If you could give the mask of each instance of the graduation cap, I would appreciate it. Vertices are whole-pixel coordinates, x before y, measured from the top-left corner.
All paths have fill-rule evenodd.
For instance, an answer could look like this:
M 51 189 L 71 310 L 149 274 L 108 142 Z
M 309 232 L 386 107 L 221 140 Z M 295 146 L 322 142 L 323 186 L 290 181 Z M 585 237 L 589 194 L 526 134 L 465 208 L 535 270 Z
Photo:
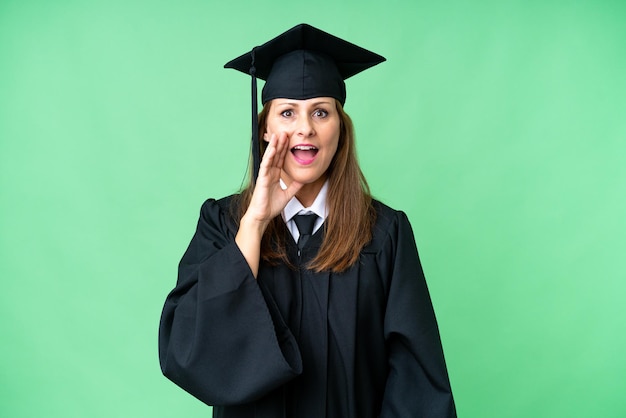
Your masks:
M 346 99 L 346 92 L 344 80 L 360 72 L 385 61 L 384 57 L 306 24 L 300 24 L 269 41 L 234 59 L 225 64 L 224 68 L 232 68 L 252 76 L 252 149 L 254 165 L 253 180 L 257 179 L 260 162 L 260 154 L 258 136 L 258 107 L 256 77 L 266 81 L 262 93 L 262 104 L 276 98 L 301 100 L 319 97 L 333 97 L 343 105 Z

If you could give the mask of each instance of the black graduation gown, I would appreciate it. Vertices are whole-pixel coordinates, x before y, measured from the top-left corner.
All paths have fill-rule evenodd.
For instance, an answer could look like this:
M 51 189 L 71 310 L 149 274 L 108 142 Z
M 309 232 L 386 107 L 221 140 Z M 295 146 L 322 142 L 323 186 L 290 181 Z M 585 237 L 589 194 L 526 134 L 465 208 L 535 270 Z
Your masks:
M 409 222 L 405 214 L 375 201 L 377 217 L 372 240 L 362 251 L 359 262 L 343 273 L 315 273 L 302 267 L 295 271 L 284 265 L 270 266 L 261 262 L 257 281 L 234 241 L 237 227 L 229 216 L 230 197 L 218 201 L 210 199 L 203 204 L 196 232 L 180 263 L 177 285 L 167 297 L 162 314 L 159 336 L 159 354 L 162 371 L 172 381 L 213 408 L 213 417 L 238 418 L 258 417 L 285 418 L 456 417 L 455 409 L 435 317 Z M 294 239 L 288 240 L 288 255 L 300 267 L 317 253 L 323 237 L 322 227 L 309 240 L 299 257 Z

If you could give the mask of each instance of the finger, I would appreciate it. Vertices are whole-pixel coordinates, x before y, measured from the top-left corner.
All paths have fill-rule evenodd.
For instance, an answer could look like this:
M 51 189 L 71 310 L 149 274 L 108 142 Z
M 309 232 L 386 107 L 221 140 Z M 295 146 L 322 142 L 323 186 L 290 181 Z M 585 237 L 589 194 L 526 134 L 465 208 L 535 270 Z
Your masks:
M 269 141 L 263 156 L 263 158 L 262 162 L 265 161 L 269 161 L 273 158 L 276 153 L 277 149 L 276 148 L 276 143 L 275 134 L 272 134 Z
M 263 155 L 260 166 L 259 176 L 266 175 L 273 163 L 275 158 L 276 150 L 274 135 L 272 134 L 270 141 Z
M 277 159 L 276 164 L 279 168 L 283 168 L 285 158 L 289 149 L 289 142 L 288 135 L 284 132 L 282 132 L 279 137 L 279 148 L 277 148 Z
M 275 152 L 272 166 L 280 168 L 282 167 L 281 155 L 285 146 L 285 142 L 282 134 L 277 135 L 273 133 L 273 147 L 275 148 Z

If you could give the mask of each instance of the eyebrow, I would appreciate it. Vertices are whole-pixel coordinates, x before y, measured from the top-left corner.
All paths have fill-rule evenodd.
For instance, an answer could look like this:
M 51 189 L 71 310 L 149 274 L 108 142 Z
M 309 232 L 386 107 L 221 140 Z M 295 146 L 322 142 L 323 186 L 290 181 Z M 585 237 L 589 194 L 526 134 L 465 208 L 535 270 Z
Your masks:
M 319 102 L 315 102 L 314 101 L 313 106 L 317 106 L 322 104 L 331 105 L 333 104 L 329 101 L 317 101 Z
M 281 103 L 277 103 L 277 106 L 287 106 L 300 107 L 300 103 L 294 102 L 283 102 Z M 310 105 L 313 107 L 318 106 L 323 104 L 327 105 L 331 105 L 333 104 L 329 101 L 316 101 L 318 102 L 314 102 Z

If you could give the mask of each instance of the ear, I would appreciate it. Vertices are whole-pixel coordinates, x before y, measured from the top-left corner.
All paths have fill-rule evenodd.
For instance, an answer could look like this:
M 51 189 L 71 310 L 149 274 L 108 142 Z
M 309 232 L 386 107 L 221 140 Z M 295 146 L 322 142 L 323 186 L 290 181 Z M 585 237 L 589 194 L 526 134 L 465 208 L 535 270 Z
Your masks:
M 269 142 L 269 135 L 266 131 L 263 135 L 263 139 L 265 142 Z

